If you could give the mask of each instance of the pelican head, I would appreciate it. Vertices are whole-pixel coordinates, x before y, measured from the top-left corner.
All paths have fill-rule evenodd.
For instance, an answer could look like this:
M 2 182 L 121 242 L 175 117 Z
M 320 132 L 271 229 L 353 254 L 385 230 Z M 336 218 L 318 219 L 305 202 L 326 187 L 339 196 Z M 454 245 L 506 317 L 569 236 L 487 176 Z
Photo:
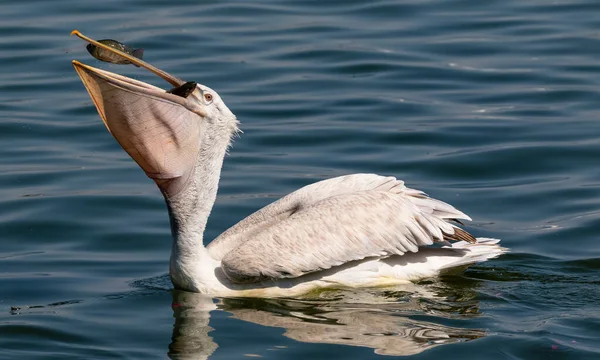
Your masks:
M 186 97 L 170 93 L 156 86 L 124 76 L 83 64 L 73 59 L 73 65 L 94 103 L 102 120 L 109 131 L 123 148 L 136 162 L 150 178 L 154 180 L 164 194 L 172 196 L 186 187 L 198 163 L 198 156 L 204 146 L 227 147 L 233 134 L 237 131 L 237 122 L 235 117 L 215 91 L 204 85 L 196 84 L 192 92 L 186 91 Z M 162 70 L 110 47 L 103 47 L 107 50 L 114 52 L 151 71 L 176 87 L 186 83 Z M 98 46 L 104 45 L 87 38 L 74 30 L 75 34 Z

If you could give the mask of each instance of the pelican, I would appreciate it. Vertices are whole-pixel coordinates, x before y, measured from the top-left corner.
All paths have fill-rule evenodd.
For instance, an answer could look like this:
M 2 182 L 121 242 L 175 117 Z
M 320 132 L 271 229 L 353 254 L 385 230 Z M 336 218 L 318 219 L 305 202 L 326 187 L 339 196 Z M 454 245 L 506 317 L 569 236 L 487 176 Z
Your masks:
M 203 234 L 216 197 L 223 160 L 232 138 L 238 131 L 238 121 L 216 91 L 204 85 L 186 82 L 139 59 L 95 41 L 74 29 L 73 34 L 92 44 L 121 56 L 161 77 L 175 87 L 168 91 L 141 81 L 89 66 L 73 59 L 73 64 L 107 129 L 161 191 L 168 209 L 172 238 L 169 272 L 174 288 L 221 297 L 272 297 L 299 296 L 322 288 L 350 288 L 391 286 L 462 270 L 472 264 L 496 257 L 505 252 L 496 239 L 476 238 L 458 226 L 461 220 L 471 220 L 467 215 L 444 202 L 432 198 L 420 191 L 406 187 L 403 182 L 393 177 L 370 174 L 354 174 L 324 180 L 304 187 L 255 212 L 217 237 L 207 247 L 203 243 Z

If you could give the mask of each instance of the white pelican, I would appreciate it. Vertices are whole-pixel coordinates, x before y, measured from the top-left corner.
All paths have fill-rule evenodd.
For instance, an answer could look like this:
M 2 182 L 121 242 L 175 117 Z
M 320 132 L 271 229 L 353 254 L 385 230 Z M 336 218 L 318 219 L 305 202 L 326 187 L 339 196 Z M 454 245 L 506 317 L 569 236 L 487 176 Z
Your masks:
M 329 288 L 386 286 L 433 277 L 445 272 L 457 271 L 471 264 L 499 256 L 506 250 L 498 245 L 499 240 L 474 237 L 451 222 L 470 218 L 459 210 L 420 191 L 407 188 L 401 180 L 372 174 L 355 174 L 324 180 L 302 188 L 259 210 L 226 231 L 204 247 L 203 234 L 216 197 L 222 163 L 232 136 L 238 132 L 238 120 L 215 91 L 201 84 L 187 83 L 141 60 L 99 43 L 74 30 L 72 33 L 93 44 L 124 57 L 133 63 L 149 70 L 180 89 L 169 92 L 149 84 L 73 61 L 74 66 L 93 101 L 104 124 L 123 148 L 158 186 L 167 204 L 173 238 L 170 262 L 170 276 L 175 288 L 217 296 L 274 297 L 299 295 L 321 288 Z M 427 247 L 435 242 L 445 243 L 443 247 Z

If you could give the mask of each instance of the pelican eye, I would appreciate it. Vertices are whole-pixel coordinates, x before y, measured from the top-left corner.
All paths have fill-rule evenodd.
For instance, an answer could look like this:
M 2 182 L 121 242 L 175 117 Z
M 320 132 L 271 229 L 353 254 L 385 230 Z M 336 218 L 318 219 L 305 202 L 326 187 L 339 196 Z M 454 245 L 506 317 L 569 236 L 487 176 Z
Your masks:
M 204 97 L 207 102 L 209 102 L 213 100 L 213 98 L 212 94 L 208 93 L 206 93 L 205 92 Z

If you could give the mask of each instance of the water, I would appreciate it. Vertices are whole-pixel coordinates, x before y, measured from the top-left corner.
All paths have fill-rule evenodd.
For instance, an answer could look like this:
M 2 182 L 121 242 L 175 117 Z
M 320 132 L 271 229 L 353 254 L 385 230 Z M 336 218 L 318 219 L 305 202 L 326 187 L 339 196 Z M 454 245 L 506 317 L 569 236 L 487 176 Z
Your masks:
M 463 0 L 296 2 L 285 1 L 188 3 L 153 1 L 55 1 L 7 1 L 0 4 L 0 253 L 0 357 L 6 359 L 124 358 L 241 358 L 245 356 L 278 359 L 378 359 L 388 355 L 410 355 L 420 359 L 568 359 L 591 359 L 600 357 L 600 247 L 596 233 L 600 224 L 599 117 L 600 2 L 592 1 L 487 1 Z M 68 33 L 75 28 L 95 38 L 114 38 L 145 50 L 146 60 L 184 79 L 199 81 L 217 90 L 241 121 L 244 132 L 225 161 L 218 198 L 205 237 L 210 239 L 255 210 L 308 183 L 348 173 L 369 172 L 392 175 L 458 207 L 475 218 L 469 229 L 474 235 L 500 238 L 512 253 L 469 269 L 463 276 L 427 281 L 405 288 L 324 293 L 317 299 L 212 299 L 172 290 L 167 274 L 170 240 L 165 206 L 157 189 L 106 131 L 69 61 L 73 59 L 165 86 L 144 69 L 100 63 L 88 56 L 83 42 Z

